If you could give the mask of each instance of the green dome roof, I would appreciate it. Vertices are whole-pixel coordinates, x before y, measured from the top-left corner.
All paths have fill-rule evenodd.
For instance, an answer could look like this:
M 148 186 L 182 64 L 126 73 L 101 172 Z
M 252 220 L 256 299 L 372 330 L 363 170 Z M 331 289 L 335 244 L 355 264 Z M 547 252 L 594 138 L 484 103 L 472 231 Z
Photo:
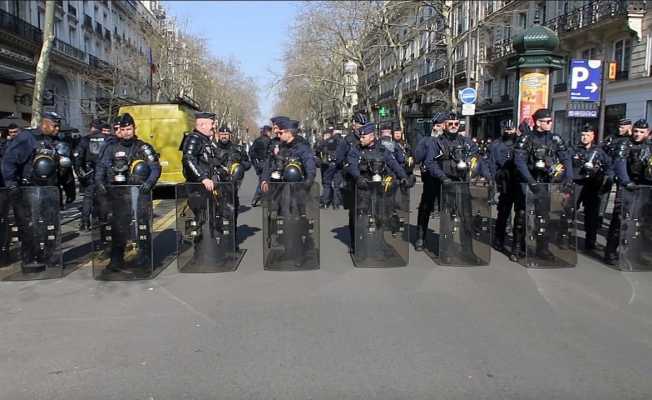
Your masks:
M 523 53 L 527 51 L 537 51 L 552 52 L 557 49 L 559 43 L 559 39 L 557 35 L 553 30 L 541 25 L 533 25 L 520 34 L 515 36 L 513 40 L 513 48 L 518 53 Z

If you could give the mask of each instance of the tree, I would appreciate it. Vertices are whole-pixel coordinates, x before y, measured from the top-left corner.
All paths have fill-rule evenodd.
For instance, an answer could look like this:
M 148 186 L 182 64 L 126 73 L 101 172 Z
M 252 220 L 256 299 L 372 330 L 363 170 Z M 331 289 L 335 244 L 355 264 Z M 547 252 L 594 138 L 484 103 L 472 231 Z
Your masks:
M 40 122 L 43 103 L 43 99 L 47 77 L 49 70 L 49 58 L 54 39 L 54 22 L 55 2 L 49 1 L 45 3 L 45 18 L 43 30 L 43 43 L 37 65 L 36 71 L 32 104 L 32 115 L 31 126 L 36 127 Z

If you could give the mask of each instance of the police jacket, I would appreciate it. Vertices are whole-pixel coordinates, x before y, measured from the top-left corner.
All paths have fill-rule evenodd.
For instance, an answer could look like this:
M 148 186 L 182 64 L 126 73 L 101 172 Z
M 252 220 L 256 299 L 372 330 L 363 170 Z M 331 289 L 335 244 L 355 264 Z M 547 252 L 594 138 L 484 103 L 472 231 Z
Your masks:
M 353 147 L 349 153 L 345 169 L 354 180 L 362 177 L 370 179 L 375 175 L 386 176 L 392 176 L 399 179 L 406 179 L 407 175 L 404 169 L 398 162 L 393 155 L 393 153 L 380 143 L 375 142 L 365 147 Z
M 632 183 L 639 185 L 652 185 L 652 143 L 648 141 L 636 142 L 629 140 L 620 144 L 614 163 L 614 172 L 620 184 L 625 185 Z
M 265 163 L 268 157 L 268 150 L 271 139 L 267 135 L 262 135 L 255 139 L 251 146 L 249 150 L 249 157 L 252 164 L 257 174 L 260 175 L 265 167 Z
M 502 137 L 492 142 L 488 147 L 488 166 L 490 174 L 493 180 L 498 186 L 500 192 L 505 192 L 511 184 L 515 182 L 517 176 L 513 153 L 516 137 Z
M 627 144 L 631 140 L 631 136 L 627 135 L 615 135 L 611 135 L 604 139 L 601 145 L 601 147 L 605 153 L 609 156 L 611 160 L 615 160 L 618 152 L 622 144 Z
M 2 160 L 2 174 L 7 187 L 23 185 L 55 186 L 59 184 L 58 179 L 59 175 L 64 173 L 67 169 L 72 168 L 72 150 L 68 144 L 57 140 L 51 136 L 45 135 L 38 129 L 28 129 L 21 132 L 11 141 Z
M 532 184 L 538 182 L 552 182 L 556 180 L 567 180 L 572 179 L 573 175 L 572 165 L 569 150 L 561 137 L 555 133 L 547 132 L 532 131 L 528 134 L 519 137 L 516 143 L 514 151 L 514 161 L 522 181 Z
M 426 152 L 424 160 L 424 167 L 431 176 L 441 179 L 448 179 L 456 181 L 465 181 L 469 179 L 473 170 L 473 163 L 479 163 L 479 155 L 477 145 L 468 137 L 455 133 L 450 133 L 446 132 L 432 141 L 426 143 Z
M 351 132 L 345 136 L 344 140 L 340 141 L 336 150 L 336 162 L 339 168 L 344 168 L 347 162 L 349 153 L 353 148 L 358 148 L 360 145 L 360 140 L 358 134 Z
M 78 177 L 82 178 L 90 176 L 94 173 L 101 151 L 109 136 L 101 133 L 100 131 L 81 138 L 79 145 L 74 149 L 73 158 L 74 166 Z
M 344 139 L 338 134 L 333 136 L 326 140 L 320 141 L 316 147 L 316 154 L 320 161 L 324 165 L 329 165 L 336 166 L 337 156 L 337 149 L 340 145 L 340 144 Z
M 572 162 L 573 166 L 574 180 L 577 184 L 585 184 L 591 181 L 601 183 L 605 177 L 609 178 L 613 177 L 612 161 L 605 151 L 600 146 L 592 144 L 588 149 L 582 144 L 578 144 L 573 149 Z
M 161 174 L 161 167 L 159 162 L 158 155 L 152 146 L 135 137 L 128 140 L 120 139 L 107 143 L 104 147 L 102 151 L 96 167 L 95 180 L 95 184 L 124 184 L 139 185 L 146 184 L 152 187 L 156 184 Z
M 267 164 L 262 176 L 262 180 L 268 182 L 272 180 L 282 180 L 283 174 L 287 167 L 291 165 L 299 165 L 303 176 L 303 181 L 307 183 L 314 182 L 316 171 L 316 166 L 314 154 L 305 139 L 299 136 L 295 136 L 291 143 L 284 143 L 279 141 L 280 145 L 278 145 L 277 150 L 273 150 L 272 154 Z

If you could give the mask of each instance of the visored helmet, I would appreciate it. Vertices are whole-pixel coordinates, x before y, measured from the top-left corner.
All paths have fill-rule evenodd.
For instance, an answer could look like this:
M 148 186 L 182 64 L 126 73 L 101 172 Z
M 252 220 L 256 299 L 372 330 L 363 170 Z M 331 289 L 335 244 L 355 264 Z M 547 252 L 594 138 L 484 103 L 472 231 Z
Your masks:
M 145 161 L 141 160 L 133 160 L 130 170 L 130 179 L 131 183 L 137 184 L 141 184 L 146 181 L 150 174 L 150 167 Z
M 303 169 L 301 163 L 297 160 L 291 160 L 285 167 L 283 171 L 283 177 L 286 182 L 300 182 L 304 180 Z

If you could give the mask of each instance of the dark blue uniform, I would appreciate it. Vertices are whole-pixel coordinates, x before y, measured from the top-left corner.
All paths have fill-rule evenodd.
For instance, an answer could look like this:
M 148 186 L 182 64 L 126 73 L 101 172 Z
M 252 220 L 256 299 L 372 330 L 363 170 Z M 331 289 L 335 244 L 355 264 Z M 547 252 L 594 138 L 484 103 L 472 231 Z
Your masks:
M 269 160 L 263 173 L 263 181 L 271 182 L 283 180 L 283 172 L 285 167 L 292 161 L 298 161 L 301 163 L 302 171 L 304 177 L 303 181 L 309 185 L 315 180 L 316 172 L 316 168 L 315 159 L 310 147 L 305 140 L 299 136 L 295 136 L 294 140 L 289 143 L 284 143 L 279 140 L 275 144 L 275 140 L 270 141 L 272 148 L 270 149 L 271 155 Z M 279 173 L 278 178 L 275 172 Z M 274 149 L 276 146 L 277 150 Z
M 96 188 L 94 178 L 96 167 L 100 154 L 108 139 L 117 140 L 114 136 L 105 135 L 99 132 L 82 137 L 74 152 L 74 163 L 75 169 L 78 179 L 81 184 L 81 189 L 84 193 L 81 210 L 81 224 L 80 229 L 83 230 L 90 227 L 90 216 L 93 210 L 93 204 L 95 197 L 95 192 Z
M 549 183 L 556 181 L 568 183 L 572 182 L 573 171 L 570 152 L 562 138 L 557 133 L 533 131 L 518 138 L 514 151 L 514 160 L 519 176 L 519 181 L 524 184 Z M 514 262 L 524 255 L 525 249 L 525 190 L 521 184 L 521 190 L 515 193 L 518 197 L 515 203 L 514 246 L 511 257 Z M 538 242 L 539 250 L 543 252 L 546 244 Z M 561 172 L 557 168 L 560 163 L 565 171 Z M 543 214 L 547 215 L 549 210 L 540 210 Z
M 518 184 L 517 173 L 514 162 L 513 148 L 515 143 L 515 135 L 503 135 L 501 138 L 494 141 L 488 146 L 488 166 L 492 180 L 499 195 L 497 207 L 497 217 L 495 225 L 494 238 L 494 245 L 499 251 L 503 251 L 504 247 L 507 225 L 513 208 L 515 203 L 519 197 L 515 194 L 520 189 Z
M 635 190 L 637 185 L 652 185 L 652 171 L 650 168 L 652 161 L 652 144 L 650 141 L 636 142 L 630 138 L 630 140 L 622 141 L 616 153 L 613 162 L 613 167 L 615 176 L 618 183 L 612 216 L 607 237 L 607 241 L 605 251 L 605 261 L 613 265 L 617 264 L 618 258 L 618 247 L 620 239 L 621 217 L 623 204 L 628 191 Z
M 354 149 L 359 147 L 360 143 L 359 136 L 354 132 L 349 132 L 338 145 L 336 152 L 336 161 L 337 165 L 340 170 L 343 181 L 342 190 L 342 197 L 343 207 L 348 210 L 348 222 L 350 242 L 350 250 L 353 250 L 354 226 L 355 219 L 354 208 L 354 193 L 352 177 L 347 170 L 346 165 L 347 167 L 349 153 Z
M 415 245 L 416 250 L 421 251 L 425 240 L 425 234 L 427 230 L 428 223 L 430 216 L 435 209 L 435 203 L 437 203 L 437 210 L 439 210 L 440 189 L 441 183 L 439 179 L 430 174 L 429 170 L 425 165 L 425 158 L 430 148 L 431 154 L 435 154 L 430 147 L 434 146 L 435 136 L 427 136 L 420 139 L 414 150 L 415 161 L 420 165 L 421 180 L 423 184 L 421 198 L 418 206 L 417 225 L 417 241 Z
M 610 190 L 613 174 L 612 163 L 609 157 L 599 145 L 592 145 L 587 148 L 583 145 L 579 143 L 574 149 L 572 158 L 573 166 L 574 180 L 579 190 L 576 191 L 577 197 L 577 206 L 583 205 L 584 209 L 584 227 L 586 232 L 585 241 L 585 250 L 594 250 L 598 230 L 602 224 L 602 215 L 600 215 L 601 196 L 605 190 Z
M 351 177 L 353 181 L 358 182 L 360 178 L 369 179 L 371 171 L 361 167 L 361 160 L 365 159 L 369 154 L 374 153 L 382 155 L 382 157 L 390 175 L 400 180 L 409 178 L 401 165 L 393 155 L 393 153 L 378 145 L 378 143 L 374 143 L 366 147 L 354 147 L 349 151 L 347 159 L 346 171 Z
M 107 185 L 112 184 L 125 184 L 140 185 L 144 192 L 149 192 L 154 186 L 158 180 L 161 174 L 161 167 L 158 159 L 158 155 L 155 151 L 152 146 L 134 137 L 132 139 L 126 140 L 120 139 L 107 143 L 103 148 L 99 159 L 97 163 L 95 174 L 95 182 L 97 186 L 103 188 Z M 146 175 L 134 174 L 129 173 L 129 167 L 137 160 L 143 160 L 147 166 Z
M 424 162 L 424 166 L 430 175 L 442 181 L 468 181 L 471 176 L 470 165 L 470 160 L 474 157 L 479 157 L 479 151 L 478 146 L 468 137 L 456 134 L 445 133 L 434 140 L 426 143 L 426 152 Z M 457 166 L 461 162 L 466 163 L 466 168 L 462 169 Z
M 262 135 L 254 140 L 249 150 L 249 158 L 259 180 L 254 196 L 252 200 L 252 204 L 256 205 L 262 196 L 260 185 L 262 176 L 268 157 L 269 151 L 269 147 L 271 140 L 267 135 Z
M 341 187 L 342 183 L 342 177 L 340 169 L 338 168 L 336 154 L 340 144 L 344 139 L 338 134 L 333 134 L 333 136 L 317 145 L 316 151 L 321 162 L 322 182 L 322 191 L 321 202 L 324 207 L 331 205 L 335 208 L 339 208 L 342 203 Z

